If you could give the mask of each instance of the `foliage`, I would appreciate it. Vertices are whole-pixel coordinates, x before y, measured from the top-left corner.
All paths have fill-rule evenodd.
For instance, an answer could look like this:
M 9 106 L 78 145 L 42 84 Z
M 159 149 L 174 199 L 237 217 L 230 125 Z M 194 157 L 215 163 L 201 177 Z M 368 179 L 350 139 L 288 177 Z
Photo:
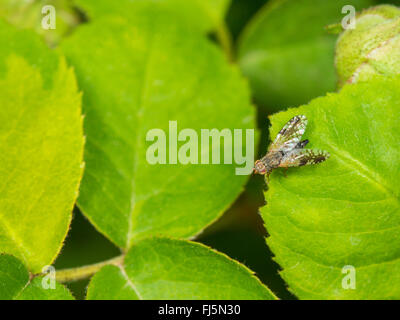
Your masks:
M 243 72 L 249 79 L 257 103 L 266 108 L 269 114 L 288 107 L 299 106 L 313 98 L 334 90 L 336 86 L 336 77 L 333 63 L 336 35 L 329 34 L 323 27 L 341 20 L 342 15 L 341 8 L 345 5 L 354 5 L 357 10 L 367 7 L 372 4 L 372 0 L 346 0 L 326 1 L 304 0 L 272 0 L 265 5 L 249 23 L 239 41 L 239 63 Z
M 0 130 L 0 178 L 1 182 L 0 207 L 0 251 L 15 255 L 33 272 L 40 272 L 42 267 L 52 263 L 59 251 L 68 229 L 82 171 L 83 140 L 80 95 L 77 90 L 76 80 L 71 68 L 66 66 L 65 60 L 41 44 L 31 32 L 19 31 L 1 22 L 0 27 L 0 58 L 1 62 L 0 91 L 1 101 L 0 116 L 2 123 Z
M 399 202 L 400 190 L 396 182 L 400 173 L 398 160 L 400 155 L 399 147 L 400 135 L 397 124 L 400 114 L 400 78 L 388 79 L 380 78 L 371 82 L 345 86 L 340 93 L 313 100 L 310 104 L 273 115 L 271 131 L 273 137 L 289 118 L 297 114 L 305 114 L 310 121 L 304 137 L 310 140 L 311 147 L 330 151 L 332 157 L 323 164 L 290 170 L 286 179 L 280 171 L 273 174 L 266 197 L 268 205 L 261 210 L 270 237 L 267 241 L 283 270 L 282 275 L 296 295 L 301 298 L 334 299 L 352 298 L 359 299 L 398 298 L 400 293 L 399 279 L 397 275 L 399 249 L 397 243 L 400 214 Z M 342 289 L 342 268 L 348 265 L 354 266 L 357 271 L 357 290 Z
M 50 46 L 55 46 L 80 23 L 79 15 L 74 8 L 72 3 L 68 0 L 44 0 L 28 1 L 0 0 L 0 17 L 9 22 L 21 28 L 32 29 L 43 37 Z M 42 18 L 43 20 L 42 8 L 49 5 L 56 7 L 56 29 L 44 29 L 42 26 Z
M 28 271 L 20 261 L 11 255 L 1 254 L 0 257 L 0 300 L 12 300 L 10 299 L 18 300 L 72 300 L 73 298 L 69 291 L 63 285 L 56 282 L 54 285 L 55 289 L 46 289 L 41 285 L 44 280 L 48 286 L 49 285 L 48 280 L 43 278 L 43 276 L 36 277 L 31 281 L 29 281 L 29 275 Z
M 168 20 L 170 23 L 172 19 L 177 20 L 186 25 L 203 32 L 214 30 L 220 27 L 229 4 L 229 0 L 193 0 L 189 1 L 185 0 L 119 0 L 117 4 L 108 0 L 74 0 L 76 4 L 84 10 L 91 20 L 95 20 L 107 16 L 117 16 L 126 18 L 129 21 L 135 23 L 135 18 L 145 15 L 153 14 L 157 12 L 164 17 L 168 16 Z

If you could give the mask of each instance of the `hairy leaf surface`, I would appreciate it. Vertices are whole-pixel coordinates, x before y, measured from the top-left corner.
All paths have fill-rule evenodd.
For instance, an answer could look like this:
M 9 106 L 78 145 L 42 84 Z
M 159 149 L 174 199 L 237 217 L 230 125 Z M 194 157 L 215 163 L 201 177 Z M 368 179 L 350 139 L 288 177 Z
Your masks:
M 0 182 L 0 251 L 12 254 L 19 258 L 31 272 L 39 272 L 43 266 L 51 263 L 59 251 L 68 229 L 82 171 L 83 139 L 81 113 L 81 101 L 73 71 L 67 67 L 64 60 L 54 53 L 38 40 L 36 35 L 30 32 L 18 31 L 4 23 L 0 23 Z

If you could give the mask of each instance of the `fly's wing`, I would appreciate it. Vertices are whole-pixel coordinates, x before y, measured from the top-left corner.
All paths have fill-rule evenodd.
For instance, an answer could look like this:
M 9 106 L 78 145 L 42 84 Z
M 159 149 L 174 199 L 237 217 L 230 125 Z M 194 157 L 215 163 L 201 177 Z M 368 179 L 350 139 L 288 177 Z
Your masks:
M 294 149 L 283 157 L 278 167 L 294 167 L 315 164 L 322 162 L 328 159 L 330 155 L 327 151 L 308 149 Z
M 282 152 L 287 153 L 292 150 L 297 146 L 301 139 L 305 131 L 307 124 L 307 118 L 303 115 L 299 115 L 294 117 L 282 128 L 269 148 L 268 152 L 284 151 Z

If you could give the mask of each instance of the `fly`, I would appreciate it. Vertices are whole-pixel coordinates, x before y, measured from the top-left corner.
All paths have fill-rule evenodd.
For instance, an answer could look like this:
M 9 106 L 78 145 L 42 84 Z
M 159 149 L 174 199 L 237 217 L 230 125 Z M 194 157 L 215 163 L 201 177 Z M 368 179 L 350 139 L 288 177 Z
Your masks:
M 284 168 L 301 166 L 320 163 L 328 159 L 330 155 L 327 151 L 308 149 L 303 148 L 308 144 L 308 140 L 300 141 L 304 133 L 308 122 L 306 116 L 302 115 L 299 115 L 292 118 L 280 131 L 273 142 L 270 146 L 266 155 L 255 163 L 254 172 L 263 175 L 267 174 L 267 178 L 271 174 L 272 170 L 279 167 Z

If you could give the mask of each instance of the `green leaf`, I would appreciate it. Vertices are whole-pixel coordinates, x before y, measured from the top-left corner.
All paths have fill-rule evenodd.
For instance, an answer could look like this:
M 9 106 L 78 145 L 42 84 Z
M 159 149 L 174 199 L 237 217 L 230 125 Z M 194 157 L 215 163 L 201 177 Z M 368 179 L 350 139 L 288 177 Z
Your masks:
M 101 0 L 75 0 L 76 4 L 80 7 L 93 19 L 100 18 L 106 16 L 117 16 L 124 17 L 134 23 L 135 18 L 143 14 L 147 14 L 149 8 L 160 11 L 164 16 L 168 16 L 170 22 L 178 20 L 186 25 L 200 30 L 204 32 L 213 30 L 219 28 L 223 22 L 224 17 L 229 6 L 231 0 L 121 0 L 117 1 Z
M 400 186 L 398 182 L 400 178 L 400 133 L 399 128 L 400 106 L 400 78 L 380 78 L 373 81 L 345 86 L 339 94 L 332 94 L 314 100 L 308 105 L 293 109 L 272 116 L 271 137 L 275 136 L 283 125 L 294 115 L 305 114 L 309 121 L 304 137 L 311 141 L 307 147 L 327 150 L 332 156 L 323 164 L 288 169 L 287 178 L 277 169 L 270 177 L 269 189 L 266 193 L 267 206 L 261 210 L 270 237 L 266 240 L 276 256 L 276 260 L 283 268 L 282 275 L 295 295 L 304 299 L 400 299 L 400 244 L 399 240 L 400 211 L 399 206 Z M 354 266 L 356 273 L 356 289 L 346 289 L 342 287 L 343 278 L 347 275 L 343 269 L 347 265 Z
M 105 267 L 94 276 L 88 288 L 88 299 L 110 299 L 114 298 L 135 299 L 247 299 L 276 299 L 272 292 L 267 288 L 254 276 L 250 270 L 228 257 L 201 244 L 187 241 L 162 238 L 152 238 L 143 240 L 135 244 L 126 255 L 124 263 L 122 267 L 110 266 Z
M 71 4 L 69 0 L 52 0 L 30 1 L 0 0 L 0 17 L 19 28 L 26 28 L 31 29 L 43 37 L 50 46 L 54 46 L 65 36 L 71 32 L 76 25 L 80 23 L 80 20 L 78 14 Z M 42 27 L 42 22 L 48 23 L 49 11 L 46 10 L 44 15 L 41 10 L 48 5 L 54 6 L 56 12 L 55 19 L 55 29 L 46 29 Z
M 132 26 L 123 21 L 104 21 L 83 27 L 64 43 L 63 50 L 69 60 L 75 67 L 80 86 L 85 92 L 83 99 L 87 144 L 85 152 L 86 167 L 78 202 L 80 209 L 98 229 L 120 247 L 129 248 L 134 241 L 149 235 L 160 234 L 181 237 L 193 237 L 220 216 L 240 193 L 247 177 L 235 174 L 235 168 L 245 166 L 233 164 L 209 165 L 192 164 L 188 165 L 178 164 L 150 165 L 146 159 L 147 148 L 154 143 L 145 140 L 149 130 L 159 128 L 169 135 L 169 120 L 177 121 L 178 131 L 185 128 L 192 128 L 201 136 L 200 129 L 250 129 L 255 127 L 254 111 L 250 104 L 249 92 L 237 69 L 227 64 L 221 52 L 200 35 L 196 35 L 161 16 L 156 18 L 150 13 L 135 21 L 136 25 Z
M 34 273 L 39 272 L 44 265 L 51 264 L 59 251 L 68 229 L 82 171 L 83 140 L 80 107 L 80 99 L 73 71 L 66 66 L 65 61 L 42 44 L 34 33 L 18 31 L 0 22 L 0 117 L 2 121 L 0 129 L 0 252 L 13 254 L 23 262 L 28 269 Z
M 10 300 L 14 298 L 24 287 L 29 280 L 29 274 L 24 265 L 16 258 L 10 255 L 2 254 L 0 256 L 0 300 Z
M 238 37 L 243 29 L 247 23 L 252 17 L 268 0 L 253 0 L 249 1 L 247 0 L 232 0 L 228 11 L 226 15 L 226 22 L 231 32 L 234 39 Z
M 0 254 L 0 300 L 9 300 L 13 299 L 22 300 L 72 300 L 73 298 L 70 292 L 62 285 L 56 282 L 54 289 L 48 288 L 46 290 L 42 284 L 43 276 L 37 277 L 30 281 L 29 278 L 29 273 L 21 261 L 10 255 Z M 44 279 L 45 282 L 49 281 L 48 279 Z
M 336 78 L 334 64 L 334 49 L 336 37 L 325 30 L 325 26 L 340 21 L 345 15 L 341 13 L 342 7 L 346 5 L 354 5 L 359 10 L 370 5 L 372 0 L 337 0 L 333 1 L 319 0 L 274 0 L 269 2 L 249 23 L 242 35 L 239 44 L 239 62 L 244 74 L 248 77 L 257 103 L 267 108 L 270 113 L 291 106 L 297 106 L 304 103 L 308 103 L 310 99 L 334 90 L 336 85 Z
M 92 300 L 137 300 L 139 299 L 138 295 L 135 290 L 133 285 L 130 284 L 125 273 L 124 268 L 109 265 L 104 267 L 98 272 L 92 278 L 87 291 L 87 299 Z

